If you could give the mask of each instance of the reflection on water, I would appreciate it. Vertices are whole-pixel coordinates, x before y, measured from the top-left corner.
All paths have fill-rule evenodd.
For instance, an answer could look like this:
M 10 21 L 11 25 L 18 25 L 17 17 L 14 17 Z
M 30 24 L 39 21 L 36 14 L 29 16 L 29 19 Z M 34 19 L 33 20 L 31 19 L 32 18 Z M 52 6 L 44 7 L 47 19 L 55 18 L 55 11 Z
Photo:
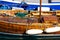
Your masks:
M 39 39 L 44 40 L 55 40 L 60 39 L 60 36 L 35 36 L 29 35 L 31 36 L 21 35 L 22 36 L 16 35 L 10 35 L 0 34 L 0 40 L 41 40 Z

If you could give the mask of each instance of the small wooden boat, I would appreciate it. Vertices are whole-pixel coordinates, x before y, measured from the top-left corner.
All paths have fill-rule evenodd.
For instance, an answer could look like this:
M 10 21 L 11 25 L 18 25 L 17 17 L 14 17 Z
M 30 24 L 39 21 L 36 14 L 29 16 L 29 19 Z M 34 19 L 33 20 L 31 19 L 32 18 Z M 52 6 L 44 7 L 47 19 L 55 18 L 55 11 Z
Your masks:
M 26 30 L 26 25 L 27 25 L 27 22 L 26 19 L 24 20 L 24 19 L 22 19 L 22 22 L 21 22 L 21 20 L 19 20 L 17 17 L 16 19 L 13 20 L 11 17 L 9 20 L 8 19 L 4 20 L 5 18 L 3 19 L 2 17 L 0 21 L 0 32 L 7 32 L 7 33 L 17 33 L 18 34 L 18 33 L 24 33 L 25 30 Z M 25 21 L 25 24 L 24 24 Z M 20 24 L 20 23 L 22 23 Z M 9 18 L 9 17 L 8 18 Z M 17 20 L 16 20 L 17 19 Z
M 32 16 L 34 17 L 28 17 L 27 15 L 27 18 L 14 17 L 15 13 L 13 16 L 11 16 L 12 14 L 9 16 L 8 16 L 4 15 L 6 16 L 2 15 L 4 16 L 0 15 L 0 32 L 3 32 L 15 34 L 22 34 L 26 33 L 29 34 L 29 31 L 32 29 L 34 29 L 33 32 L 36 28 L 36 30 L 40 32 L 38 33 L 36 31 L 36 34 L 42 33 L 43 35 L 44 33 L 43 34 L 44 30 L 48 28 L 55 27 L 53 25 L 54 23 L 58 23 L 58 21 L 57 16 L 50 15 L 49 17 L 48 15 L 46 16 L 47 15 L 43 16 L 42 15 L 43 19 L 41 19 L 45 21 L 41 23 L 41 21 L 40 23 L 38 19 L 40 18 L 35 17 L 35 15 Z M 34 14 L 36 12 L 31 13 Z M 35 14 L 38 16 L 40 15 Z M 8 15 L 10 13 L 9 11 Z M 56 34 L 58 34 L 57 32 Z M 18 12 L 19 12 L 19 11 L 18 10 Z M 1 11 L 1 13 L 2 13 L 2 12 Z M 31 14 L 30 13 L 30 15 L 31 15 Z M 37 30 L 37 29 L 38 29 L 39 30 Z M 59 29 L 59 31 L 60 31 L 60 30 Z M 34 32 L 34 34 L 35 34 L 35 33 Z
M 38 23 L 38 21 L 34 18 L 32 18 L 33 20 L 30 20 L 26 18 L 15 17 L 5 16 L 0 16 L 0 32 L 12 33 L 19 34 L 24 34 L 26 32 L 26 28 L 27 30 L 30 29 L 41 29 L 39 25 L 34 25 L 36 24 L 31 25 L 33 24 L 30 25 L 30 23 Z M 36 20 L 34 20 L 34 19 L 35 19 Z M 27 27 L 28 27 L 28 28 L 27 29 Z

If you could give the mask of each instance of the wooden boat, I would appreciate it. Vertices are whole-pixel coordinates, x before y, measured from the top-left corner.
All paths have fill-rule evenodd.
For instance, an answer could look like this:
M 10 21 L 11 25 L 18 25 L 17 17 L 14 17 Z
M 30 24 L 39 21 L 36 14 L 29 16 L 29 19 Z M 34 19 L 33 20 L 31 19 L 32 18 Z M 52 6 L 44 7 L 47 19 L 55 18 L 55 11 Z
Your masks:
M 44 18 L 44 22 L 42 23 L 39 22 L 38 18 L 33 15 L 35 17 L 30 18 L 32 17 L 23 18 L 17 17 L 11 16 L 13 17 L 9 16 L 4 16 L 0 15 L 0 32 L 3 32 L 15 34 L 22 34 L 26 33 L 26 31 L 33 29 L 38 29 L 43 31 L 42 34 L 44 31 L 45 29 L 49 28 L 54 27 L 53 24 L 56 23 L 57 25 L 58 21 L 57 16 L 51 16 L 53 15 L 47 16 L 49 15 L 45 16 L 41 16 L 43 17 L 42 21 Z M 8 15 L 10 13 L 9 11 Z M 3 13 L 5 12 L 0 12 Z M 56 34 L 58 34 L 57 32 Z M 18 12 L 19 12 L 19 11 L 18 10 Z M 11 15 L 12 15 L 12 14 L 11 13 Z M 14 13 L 14 15 L 15 15 L 15 14 Z M 37 14 L 36 13 L 36 15 L 37 15 Z M 39 16 L 39 15 L 38 14 L 38 16 Z M 60 30 L 59 31 L 60 33 Z M 54 34 L 54 33 L 53 32 L 53 34 Z
M 6 32 L 6 33 L 15 33 L 15 34 L 22 34 L 25 33 L 26 30 L 26 28 L 27 30 L 32 28 L 35 29 L 35 28 L 38 29 L 39 27 L 38 25 L 35 26 L 35 25 L 29 25 L 30 23 L 38 23 L 36 19 L 35 20 L 30 20 L 26 18 L 20 18 L 20 17 L 0 16 L 0 32 Z M 28 28 L 27 28 L 28 25 Z M 34 21 L 32 22 L 32 21 Z M 33 18 L 34 19 L 34 18 Z M 29 20 L 29 21 L 28 21 Z M 29 22 L 29 23 L 28 22 Z M 38 26 L 38 27 L 37 26 Z
M 7 32 L 7 33 L 17 33 L 18 34 L 18 33 L 25 33 L 23 31 L 25 31 L 26 27 L 27 24 L 26 23 L 27 23 L 26 19 L 25 20 L 24 19 L 21 19 L 21 20 L 17 18 L 16 18 L 13 20 L 13 18 L 10 18 L 8 17 L 8 19 L 4 17 L 4 19 L 1 17 L 1 19 L 0 19 L 0 28 L 1 30 L 0 30 L 1 32 Z M 22 20 L 22 23 L 24 23 L 25 22 L 25 24 L 20 24 L 21 23 L 21 20 Z M 3 20 L 6 19 L 6 20 Z M 8 19 L 9 19 L 9 20 Z M 17 20 L 16 19 L 17 19 Z

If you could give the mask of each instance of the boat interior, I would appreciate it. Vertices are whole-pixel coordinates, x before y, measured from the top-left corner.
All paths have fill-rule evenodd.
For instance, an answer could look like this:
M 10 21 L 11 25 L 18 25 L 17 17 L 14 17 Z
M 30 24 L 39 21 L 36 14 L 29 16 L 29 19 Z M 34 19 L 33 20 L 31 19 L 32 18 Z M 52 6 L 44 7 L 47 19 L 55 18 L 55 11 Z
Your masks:
M 30 30 L 30 29 L 39 29 L 39 30 L 43 30 L 42 34 L 60 34 L 60 30 L 57 30 L 57 28 L 59 29 L 60 28 L 60 22 L 59 22 L 60 20 L 59 19 L 60 19 L 60 11 L 58 10 L 57 11 L 43 11 L 41 12 L 41 15 L 39 15 L 40 12 L 39 11 L 30 11 L 29 13 L 27 10 L 0 10 L 0 32 L 6 32 L 7 33 L 23 34 L 23 33 L 27 33 L 26 31 Z M 51 32 L 48 31 L 50 27 L 51 28 L 50 30 L 51 30 Z M 54 29 L 55 31 L 52 30 Z M 56 26 L 57 28 L 55 28 Z M 33 31 L 33 33 L 35 32 Z M 53 29 L 52 29 L 53 28 Z M 55 29 L 54 28 L 55 28 Z M 53 31 L 53 32 L 52 32 Z M 29 34 L 29 33 L 28 34 Z

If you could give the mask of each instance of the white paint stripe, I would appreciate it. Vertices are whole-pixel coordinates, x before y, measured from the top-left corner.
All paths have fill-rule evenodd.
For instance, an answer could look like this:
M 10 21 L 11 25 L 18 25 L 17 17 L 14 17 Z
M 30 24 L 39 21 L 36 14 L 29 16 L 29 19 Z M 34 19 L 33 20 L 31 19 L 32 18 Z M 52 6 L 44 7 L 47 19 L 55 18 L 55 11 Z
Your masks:
M 60 3 L 42 3 L 42 5 L 60 5 Z M 28 3 L 27 1 L 27 4 L 36 5 L 41 5 L 38 3 Z
M 9 0 L 3 0 L 2 1 L 10 2 L 17 3 L 21 3 L 19 1 L 15 1 Z

